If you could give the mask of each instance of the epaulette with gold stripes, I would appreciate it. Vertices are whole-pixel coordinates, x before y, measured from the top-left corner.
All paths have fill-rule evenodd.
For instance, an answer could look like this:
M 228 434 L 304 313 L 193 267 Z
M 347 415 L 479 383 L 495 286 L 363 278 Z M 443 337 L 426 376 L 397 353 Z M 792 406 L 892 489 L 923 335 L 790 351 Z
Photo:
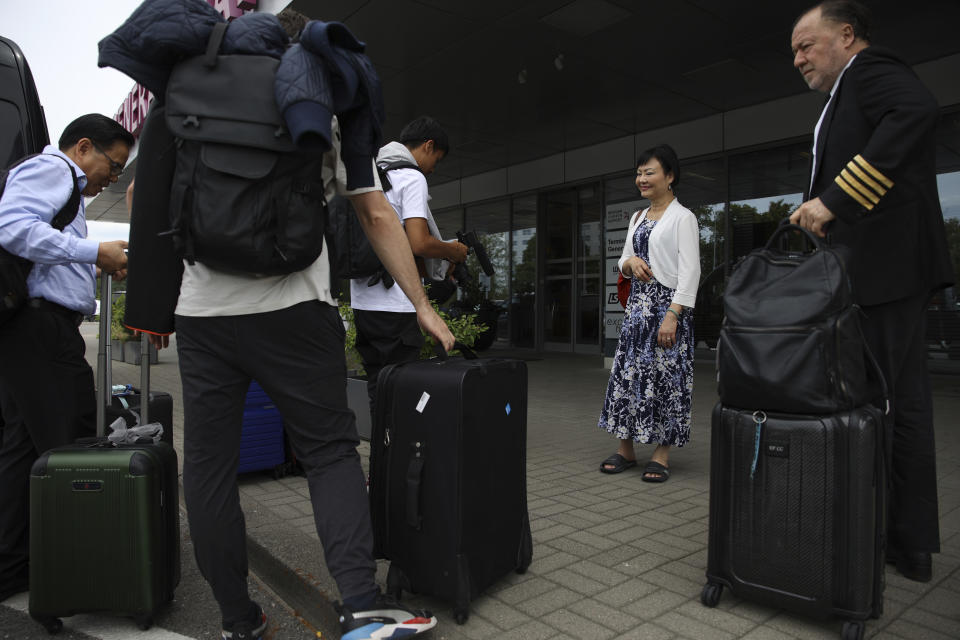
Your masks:
M 870 212 L 873 208 L 894 184 L 893 182 L 858 154 L 846 166 L 835 179 L 836 183 L 851 197 Z

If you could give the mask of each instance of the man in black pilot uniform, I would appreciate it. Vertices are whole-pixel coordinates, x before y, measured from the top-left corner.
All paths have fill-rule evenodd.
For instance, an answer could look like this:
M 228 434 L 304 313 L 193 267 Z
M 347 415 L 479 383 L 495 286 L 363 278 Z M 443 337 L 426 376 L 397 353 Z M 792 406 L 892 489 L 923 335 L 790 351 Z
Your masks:
M 888 561 L 895 562 L 900 574 L 923 583 L 932 578 L 931 554 L 940 550 L 932 404 L 924 340 L 927 306 L 932 292 L 954 283 L 935 178 L 935 154 L 938 107 L 932 95 L 904 62 L 887 50 L 870 46 L 867 8 L 853 0 L 827 0 L 801 16 L 793 28 L 792 43 L 795 64 L 810 88 L 830 94 L 815 130 L 809 198 L 789 218 L 822 237 L 829 231 L 831 243 L 848 248 L 848 268 L 856 301 L 864 309 L 864 333 L 881 366 L 890 391 L 891 409 L 887 427 L 892 428 L 888 530 Z

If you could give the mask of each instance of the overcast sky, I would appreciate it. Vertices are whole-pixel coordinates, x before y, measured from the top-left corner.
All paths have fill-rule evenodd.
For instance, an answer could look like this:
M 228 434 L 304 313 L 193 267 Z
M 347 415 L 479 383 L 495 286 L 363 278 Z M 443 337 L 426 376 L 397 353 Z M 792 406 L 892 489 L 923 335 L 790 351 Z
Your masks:
M 97 68 L 98 41 L 116 29 L 142 1 L 135 0 L 0 0 L 0 34 L 18 43 L 31 69 L 45 113 L 51 141 L 55 145 L 66 125 L 80 115 L 96 112 L 113 117 L 134 84 L 130 78 L 115 70 Z

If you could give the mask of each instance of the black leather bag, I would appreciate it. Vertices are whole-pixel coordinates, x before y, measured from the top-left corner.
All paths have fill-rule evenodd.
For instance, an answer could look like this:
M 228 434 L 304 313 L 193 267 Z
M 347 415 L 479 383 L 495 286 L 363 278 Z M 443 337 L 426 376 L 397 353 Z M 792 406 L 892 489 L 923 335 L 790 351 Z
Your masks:
M 784 223 L 773 233 L 765 246 L 747 255 L 729 278 L 724 297 L 725 314 L 717 351 L 718 384 L 721 403 L 730 407 L 791 413 L 822 414 L 848 411 L 868 403 L 878 395 L 868 372 L 877 368 L 860 329 L 860 309 L 855 303 L 842 255 L 799 226 Z M 791 251 L 778 248 L 777 241 L 791 231 L 800 231 L 813 247 L 813 251 Z

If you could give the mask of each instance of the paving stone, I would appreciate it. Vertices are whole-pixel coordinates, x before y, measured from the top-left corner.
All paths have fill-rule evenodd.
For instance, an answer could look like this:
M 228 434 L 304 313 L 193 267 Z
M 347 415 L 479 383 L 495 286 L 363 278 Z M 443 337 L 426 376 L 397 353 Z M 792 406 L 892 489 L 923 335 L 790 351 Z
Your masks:
M 627 580 L 628 576 L 622 574 L 615 570 L 592 561 L 583 560 L 570 564 L 567 568 L 571 570 L 601 583 L 607 587 L 611 587 Z
M 654 620 L 656 624 L 687 638 L 708 638 L 712 640 L 718 640 L 735 639 L 735 635 L 681 614 L 676 611 L 670 611 Z
M 532 620 L 517 628 L 511 629 L 499 635 L 497 640 L 546 640 L 552 637 L 556 634 L 556 629 L 538 620 Z
M 628 604 L 623 609 L 627 613 L 645 621 L 652 621 L 665 613 L 678 607 L 683 603 L 687 601 L 687 598 L 672 592 L 659 589 L 648 595 Z
M 563 568 L 546 575 L 548 579 L 553 581 L 578 593 L 589 596 L 594 595 L 605 590 L 607 586 L 595 580 L 574 572 L 569 569 Z
M 960 631 L 960 598 L 956 592 L 944 587 L 938 586 L 919 602 L 918 606 L 922 609 L 957 621 L 958 627 L 958 631 Z
M 568 537 L 552 540 L 553 547 L 576 556 L 581 559 L 591 558 L 596 555 L 605 553 L 595 547 L 579 542 Z
M 560 537 L 568 535 L 576 530 L 568 525 L 558 524 L 552 524 L 554 525 L 545 529 L 537 530 L 533 535 L 534 543 L 550 541 Z
M 627 604 L 646 596 L 656 591 L 657 587 L 638 578 L 629 578 L 629 579 L 593 597 L 599 601 L 614 607 L 622 607 Z
M 466 637 L 472 640 L 486 640 L 500 637 L 503 632 L 502 630 L 482 616 L 477 614 L 475 610 L 471 610 L 471 613 L 466 624 L 462 625 L 457 625 L 451 618 L 449 622 L 445 619 L 437 631 L 445 636 L 448 634 L 452 637 Z
M 622 633 L 641 624 L 640 620 L 606 604 L 596 598 L 583 599 L 569 605 L 567 609 L 604 627 L 612 629 L 618 633 Z
M 669 559 L 656 553 L 642 552 L 637 549 L 637 554 L 631 559 L 616 567 L 617 570 L 625 574 L 635 576 L 644 576 L 650 571 L 670 561 Z
M 477 614 L 501 629 L 506 630 L 514 629 L 530 621 L 530 617 L 515 608 L 508 605 L 494 597 L 483 597 L 471 603 L 471 613 Z
M 960 635 L 960 626 L 957 618 L 949 617 L 918 608 L 908 608 L 900 618 L 900 620 L 910 622 L 947 635 Z M 950 613 L 955 614 L 956 603 L 954 603 Z
M 591 620 L 566 609 L 561 609 L 551 614 L 548 618 L 548 623 L 557 630 L 577 638 L 596 640 L 606 640 L 615 636 L 616 632 Z
M 615 638 L 615 640 L 670 640 L 676 637 L 676 634 L 663 628 L 651 623 L 644 623 Z
M 796 640 L 794 636 L 789 635 L 771 628 L 761 626 L 753 629 L 740 637 L 744 640 Z
M 556 583 L 541 577 L 534 577 L 519 584 L 509 586 L 496 592 L 496 597 L 500 600 L 507 604 L 514 605 L 520 602 L 553 590 L 557 587 Z
M 736 637 L 742 636 L 757 626 L 756 622 L 725 611 L 704 606 L 698 601 L 694 602 L 689 601 L 678 607 L 675 611 L 680 614 L 696 620 L 708 626 L 717 628 L 731 633 Z
M 920 626 L 901 618 L 891 623 L 885 630 L 905 638 L 909 638 L 912 640 L 956 640 L 957 635 L 955 630 L 947 634 Z
M 570 534 L 568 538 L 577 542 L 589 545 L 599 550 L 608 550 L 617 547 L 619 543 L 603 536 L 596 535 L 586 531 L 581 530 Z
M 795 637 L 812 640 L 837 640 L 842 628 L 842 621 L 833 619 L 825 621 L 815 620 L 782 612 L 766 622 L 764 626 Z
M 579 560 L 577 556 L 562 551 L 554 552 L 543 558 L 539 557 L 536 548 L 530 569 L 534 574 L 544 575 L 558 569 L 566 566 Z
M 531 598 L 516 605 L 518 610 L 533 618 L 540 618 L 580 600 L 585 597 L 581 594 L 573 591 L 565 587 L 559 587 L 551 591 Z

